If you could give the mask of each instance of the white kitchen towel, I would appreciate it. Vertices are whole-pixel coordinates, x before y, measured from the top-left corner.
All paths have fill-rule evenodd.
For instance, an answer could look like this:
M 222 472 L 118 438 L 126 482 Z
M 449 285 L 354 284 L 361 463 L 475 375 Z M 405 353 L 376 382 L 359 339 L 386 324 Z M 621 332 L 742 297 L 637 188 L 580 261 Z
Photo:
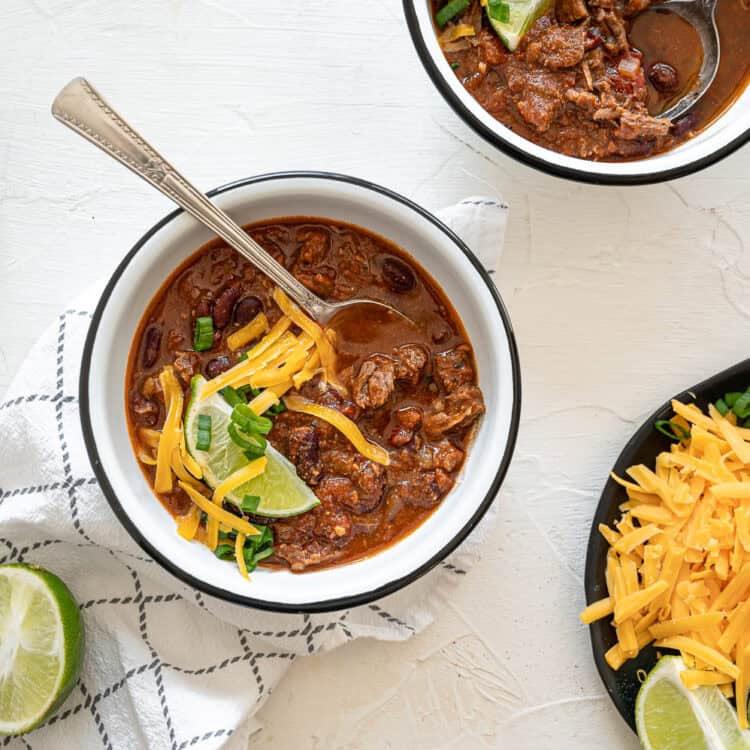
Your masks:
M 252 718 L 295 658 L 364 637 L 403 641 L 426 627 L 436 615 L 435 591 L 464 575 L 476 558 L 483 531 L 492 523 L 492 512 L 455 554 L 408 588 L 369 605 L 330 614 L 292 615 L 259 612 L 208 597 L 181 583 L 148 558 L 122 528 L 97 485 L 86 455 L 78 415 L 78 379 L 83 342 L 102 287 L 98 285 L 62 314 L 30 352 L 0 406 L 0 563 L 19 561 L 35 563 L 54 571 L 69 585 L 81 606 L 86 630 L 86 653 L 80 681 L 59 712 L 43 727 L 22 738 L 5 738 L 1 745 L 29 750 L 102 747 L 114 750 L 182 750 L 186 748 L 247 748 L 248 738 L 260 725 Z M 494 271 L 502 247 L 508 207 L 498 200 L 469 197 L 439 214 L 466 241 L 490 271 Z

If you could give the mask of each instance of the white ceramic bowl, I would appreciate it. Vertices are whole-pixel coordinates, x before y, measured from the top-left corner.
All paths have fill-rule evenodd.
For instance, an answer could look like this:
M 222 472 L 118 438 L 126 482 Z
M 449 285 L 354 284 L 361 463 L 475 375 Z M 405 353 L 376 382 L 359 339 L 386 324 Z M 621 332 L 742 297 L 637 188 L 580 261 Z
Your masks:
M 446 60 L 438 42 L 430 12 L 431 0 L 404 0 L 404 7 L 409 29 L 417 51 L 426 70 L 436 87 L 458 115 L 481 136 L 505 153 L 526 164 L 552 175 L 597 184 L 647 184 L 685 176 L 711 165 L 750 141 L 750 87 L 746 88 L 737 100 L 703 132 L 670 151 L 645 159 L 623 162 L 597 162 L 567 156 L 537 145 L 515 133 L 486 112 L 460 82 Z
M 80 387 L 81 415 L 85 440 L 94 471 L 116 515 L 144 550 L 173 574 L 204 592 L 235 602 L 278 611 L 323 611 L 359 605 L 394 591 L 421 576 L 459 545 L 492 503 L 508 467 L 517 434 L 520 409 L 520 379 L 518 358 L 510 322 L 497 290 L 471 251 L 443 224 L 412 202 L 380 187 L 353 178 L 321 173 L 282 173 L 251 178 L 215 190 L 213 200 L 241 223 L 294 215 L 320 216 L 350 222 L 378 233 L 404 248 L 436 278 L 457 310 L 473 344 L 487 409 L 456 486 L 422 526 L 393 546 L 368 559 L 303 575 L 259 569 L 247 583 L 233 566 L 220 561 L 204 546 L 184 541 L 177 535 L 174 521 L 153 494 L 134 457 L 127 430 L 123 395 L 128 352 L 141 316 L 162 283 L 183 260 L 212 237 L 210 232 L 183 211 L 176 211 L 147 232 L 123 260 L 107 286 L 93 318 L 84 353 Z

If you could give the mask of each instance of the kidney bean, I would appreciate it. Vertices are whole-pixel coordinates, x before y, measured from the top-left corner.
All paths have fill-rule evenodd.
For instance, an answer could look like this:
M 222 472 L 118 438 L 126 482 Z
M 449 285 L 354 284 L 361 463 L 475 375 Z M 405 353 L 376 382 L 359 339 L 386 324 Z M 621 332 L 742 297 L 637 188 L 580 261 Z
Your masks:
M 241 289 L 239 283 L 235 281 L 228 284 L 218 296 L 214 304 L 214 310 L 213 319 L 215 328 L 222 329 L 230 322 L 234 306 L 241 294 Z
M 660 62 L 656 62 L 649 66 L 648 73 L 648 79 L 657 91 L 664 93 L 676 92 L 679 88 L 679 76 L 675 68 L 666 63 Z
M 238 300 L 234 308 L 234 321 L 240 325 L 244 326 L 256 317 L 259 313 L 263 311 L 263 304 L 257 296 L 251 295 L 242 298 Z
M 160 327 L 156 326 L 150 326 L 146 333 L 142 360 L 144 369 L 152 367 L 155 363 L 159 353 L 161 343 L 162 331 Z
M 225 355 L 220 356 L 212 359 L 207 362 L 204 369 L 206 377 L 210 379 L 214 378 L 231 368 L 233 363 L 229 357 Z
M 694 112 L 691 112 L 673 123 L 671 130 L 672 137 L 680 137 L 684 135 L 693 128 L 695 127 L 697 120 Z
M 207 317 L 212 316 L 213 310 L 213 301 L 207 297 L 203 297 L 197 304 L 194 311 L 194 318 L 203 317 Z
M 392 291 L 398 293 L 404 293 L 410 291 L 416 287 L 416 281 L 414 273 L 403 261 L 392 257 L 387 257 L 382 264 L 382 273 L 387 287 Z

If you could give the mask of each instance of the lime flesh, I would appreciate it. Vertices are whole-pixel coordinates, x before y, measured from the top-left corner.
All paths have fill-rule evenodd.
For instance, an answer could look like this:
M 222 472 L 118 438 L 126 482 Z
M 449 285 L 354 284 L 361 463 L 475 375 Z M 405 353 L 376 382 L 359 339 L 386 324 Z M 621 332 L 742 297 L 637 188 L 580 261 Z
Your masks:
M 184 428 L 187 448 L 204 473 L 203 480 L 212 488 L 249 462 L 243 450 L 232 441 L 227 429 L 231 421 L 232 408 L 218 392 L 201 401 L 197 399 L 206 380 L 201 376 L 196 376 L 191 383 L 191 396 L 186 410 Z M 239 507 L 245 495 L 254 495 L 261 498 L 255 515 L 271 517 L 288 517 L 303 513 L 318 505 L 320 501 L 308 486 L 298 477 L 294 465 L 268 443 L 266 450 L 267 464 L 264 473 L 243 484 L 227 495 L 227 499 Z M 202 414 L 211 416 L 211 442 L 208 452 L 196 448 L 198 417 Z
M 79 674 L 83 653 L 83 629 L 79 609 L 70 592 L 60 579 L 43 569 L 29 565 L 17 563 L 0 566 L 0 734 L 20 734 L 29 731 L 44 721 L 60 706 L 74 686 Z
M 636 700 L 636 724 L 638 735 L 645 750 L 750 750 L 750 731 L 744 731 L 739 728 L 736 711 L 716 686 L 705 686 L 690 690 L 685 687 L 680 679 L 679 674 L 685 667 L 680 656 L 667 656 L 662 658 L 652 670 L 641 687 Z
M 502 22 L 491 17 L 489 5 L 487 9 L 488 17 L 493 28 L 510 52 L 515 51 L 524 35 L 536 20 L 553 6 L 552 0 L 506 0 L 509 7 L 509 18 L 507 22 Z

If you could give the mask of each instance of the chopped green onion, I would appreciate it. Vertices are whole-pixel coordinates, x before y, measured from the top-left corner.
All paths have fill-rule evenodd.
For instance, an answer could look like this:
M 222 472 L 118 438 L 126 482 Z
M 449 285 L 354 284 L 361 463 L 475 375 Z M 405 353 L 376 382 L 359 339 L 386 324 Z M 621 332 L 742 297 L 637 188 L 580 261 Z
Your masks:
M 268 434 L 273 427 L 273 423 L 270 419 L 256 415 L 246 404 L 238 404 L 234 406 L 231 418 L 234 423 L 245 433 L 252 433 L 257 432 L 263 434 Z
M 243 385 L 236 389 L 236 391 L 242 398 L 245 403 L 247 403 L 249 399 L 248 396 L 252 389 L 250 385 Z
M 197 435 L 196 446 L 198 450 L 205 451 L 209 450 L 211 443 L 211 417 L 208 415 L 202 414 L 198 416 L 197 425 Z
M 236 424 L 231 423 L 227 429 L 231 439 L 237 445 L 244 450 L 258 449 L 261 451 L 260 456 L 264 453 L 267 445 L 267 441 L 262 435 L 255 433 L 250 433 L 248 436 L 250 439 L 240 434 Z
M 259 505 L 261 500 L 260 496 L 254 495 L 246 495 L 243 499 L 241 503 L 241 508 L 244 513 L 255 513 Z
M 244 550 L 243 552 L 249 573 L 256 569 L 258 563 L 263 560 L 273 555 L 274 551 L 272 547 L 255 552 Z
M 502 0 L 489 0 L 488 5 L 488 14 L 491 19 L 504 23 L 508 23 L 510 20 L 510 5 Z
M 726 416 L 730 410 L 730 408 L 723 398 L 719 398 L 714 404 L 716 408 L 722 416 Z
M 212 348 L 214 341 L 214 330 L 212 316 L 198 317 L 195 322 L 194 335 L 194 351 L 205 351 Z
M 451 68 L 454 70 L 458 70 L 456 69 L 460 68 L 460 63 L 456 62 L 452 62 L 454 63 L 451 63 Z
M 272 415 L 278 415 L 282 413 L 286 410 L 286 406 L 282 398 L 277 404 L 271 406 L 268 410 Z
M 250 392 L 251 394 L 254 398 L 259 396 L 263 391 L 264 390 L 260 388 L 250 387 Z
M 252 461 L 262 457 L 265 455 L 265 451 L 263 448 L 252 446 L 244 451 L 244 454 L 249 461 Z
M 731 409 L 742 394 L 741 392 L 729 392 L 724 395 L 724 400 L 729 408 Z
M 228 539 L 233 540 L 236 538 L 236 531 L 224 532 L 220 530 L 218 536 L 219 539 L 222 540 Z
M 235 555 L 235 551 L 234 546 L 225 544 L 221 544 L 215 549 L 214 554 L 219 558 L 223 560 L 228 560 L 233 559 Z
M 679 424 L 669 420 L 657 420 L 654 425 L 657 430 L 672 440 L 677 441 L 686 440 L 690 438 L 690 431 Z
M 743 420 L 750 417 L 750 392 L 744 392 L 736 400 L 732 408 L 733 411 L 738 418 Z
M 457 15 L 461 13 L 468 8 L 470 4 L 470 0 L 451 0 L 442 8 L 436 14 L 435 18 L 439 27 L 442 28 Z
M 242 362 L 248 359 L 248 352 L 246 351 L 241 354 L 238 359 L 238 362 Z
M 232 386 L 225 386 L 219 390 L 219 392 L 228 404 L 232 407 L 238 404 L 245 403 L 245 401 Z

